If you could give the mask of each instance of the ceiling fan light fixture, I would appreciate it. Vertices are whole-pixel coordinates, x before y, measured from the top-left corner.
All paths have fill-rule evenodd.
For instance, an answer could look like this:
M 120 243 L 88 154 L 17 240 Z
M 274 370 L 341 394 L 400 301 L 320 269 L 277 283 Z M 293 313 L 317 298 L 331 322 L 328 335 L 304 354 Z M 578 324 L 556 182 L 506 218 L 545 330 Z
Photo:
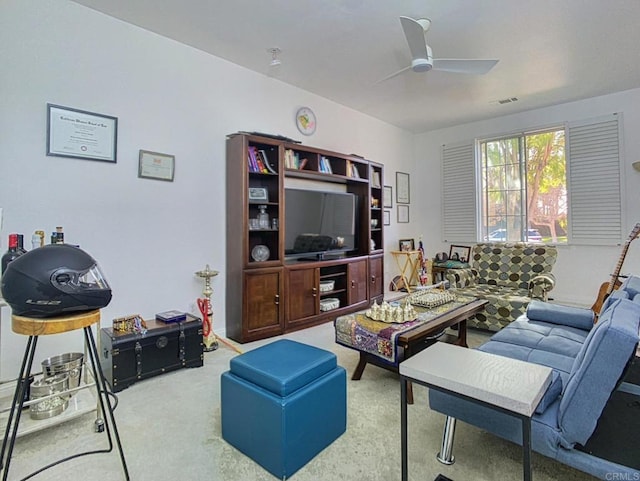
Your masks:
M 412 62 L 411 67 L 414 72 L 425 72 L 430 70 L 434 67 L 430 59 L 413 59 Z

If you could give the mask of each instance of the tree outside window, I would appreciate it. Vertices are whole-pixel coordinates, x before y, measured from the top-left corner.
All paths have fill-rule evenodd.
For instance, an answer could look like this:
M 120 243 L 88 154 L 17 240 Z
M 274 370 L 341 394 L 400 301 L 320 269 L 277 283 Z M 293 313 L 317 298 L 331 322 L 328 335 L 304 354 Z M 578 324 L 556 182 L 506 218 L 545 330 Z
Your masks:
M 480 144 L 481 155 L 482 199 L 481 198 L 483 239 L 491 241 L 537 241 L 559 243 L 566 242 L 567 214 L 567 190 L 564 128 L 551 130 L 525 133 L 520 135 L 483 141 Z

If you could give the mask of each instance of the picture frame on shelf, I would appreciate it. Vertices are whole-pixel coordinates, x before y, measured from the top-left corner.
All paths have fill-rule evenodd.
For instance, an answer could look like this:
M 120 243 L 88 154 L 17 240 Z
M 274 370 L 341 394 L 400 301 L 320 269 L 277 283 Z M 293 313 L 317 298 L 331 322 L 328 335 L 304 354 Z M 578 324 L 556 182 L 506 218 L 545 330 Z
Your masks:
M 467 263 L 469 262 L 471 247 L 469 246 L 451 245 L 450 248 L 449 259 L 452 260 Z
M 400 223 L 409 223 L 409 205 L 405 205 L 403 204 L 401 205 L 397 205 L 397 218 L 398 218 L 397 222 Z
M 173 182 L 175 169 L 175 156 L 167 154 L 143 150 L 139 150 L 139 164 L 138 177 L 143 178 L 159 180 Z
M 268 202 L 268 192 L 266 188 L 258 187 L 250 187 L 248 190 L 248 195 L 249 203 L 259 203 Z
M 397 171 L 396 174 L 396 202 L 399 204 L 410 204 L 410 175 L 407 173 Z
M 399 250 L 403 252 L 414 251 L 415 249 L 415 244 L 414 239 L 400 239 L 399 242 Z
M 391 212 L 388 210 L 384 210 L 383 213 L 383 225 L 385 226 L 389 226 L 391 223 L 390 219 L 391 217 Z
M 46 156 L 66 157 L 117 163 L 117 129 L 118 121 L 117 117 L 47 103 L 47 133 Z
M 386 208 L 392 208 L 393 206 L 392 193 L 392 186 L 384 186 L 383 197 L 383 207 Z

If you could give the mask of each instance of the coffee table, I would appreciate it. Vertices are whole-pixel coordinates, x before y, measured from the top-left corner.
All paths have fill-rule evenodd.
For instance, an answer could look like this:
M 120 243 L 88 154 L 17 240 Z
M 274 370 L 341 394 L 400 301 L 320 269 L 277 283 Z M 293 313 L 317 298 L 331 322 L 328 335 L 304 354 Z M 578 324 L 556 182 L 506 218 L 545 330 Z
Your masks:
M 470 297 L 458 296 L 456 301 L 431 309 L 416 307 L 418 319 L 402 324 L 392 324 L 369 319 L 362 311 L 338 317 L 334 322 L 337 343 L 359 351 L 360 359 L 351 379 L 360 380 L 367 363 L 399 373 L 398 367 L 401 362 L 420 352 L 439 340 L 448 340 L 459 346 L 467 347 L 467 334 L 466 323 L 469 318 L 482 311 L 488 301 Z M 446 328 L 457 326 L 457 335 L 451 339 L 445 333 Z M 409 404 L 413 402 L 411 386 L 409 383 Z

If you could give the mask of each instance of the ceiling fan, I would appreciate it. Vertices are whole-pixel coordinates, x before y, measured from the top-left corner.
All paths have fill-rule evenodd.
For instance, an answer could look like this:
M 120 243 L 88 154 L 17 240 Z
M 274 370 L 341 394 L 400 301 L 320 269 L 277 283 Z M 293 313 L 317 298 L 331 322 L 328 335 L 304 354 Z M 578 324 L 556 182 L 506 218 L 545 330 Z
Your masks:
M 380 80 L 380 82 L 390 79 L 410 69 L 416 72 L 426 72 L 430 70 L 436 70 L 456 73 L 471 74 L 486 74 L 500 61 L 496 59 L 434 59 L 432 55 L 432 49 L 426 44 L 425 35 L 431 25 L 431 20 L 425 18 L 416 20 L 408 17 L 401 16 L 400 21 L 406 37 L 412 57 L 412 61 L 410 65 Z

